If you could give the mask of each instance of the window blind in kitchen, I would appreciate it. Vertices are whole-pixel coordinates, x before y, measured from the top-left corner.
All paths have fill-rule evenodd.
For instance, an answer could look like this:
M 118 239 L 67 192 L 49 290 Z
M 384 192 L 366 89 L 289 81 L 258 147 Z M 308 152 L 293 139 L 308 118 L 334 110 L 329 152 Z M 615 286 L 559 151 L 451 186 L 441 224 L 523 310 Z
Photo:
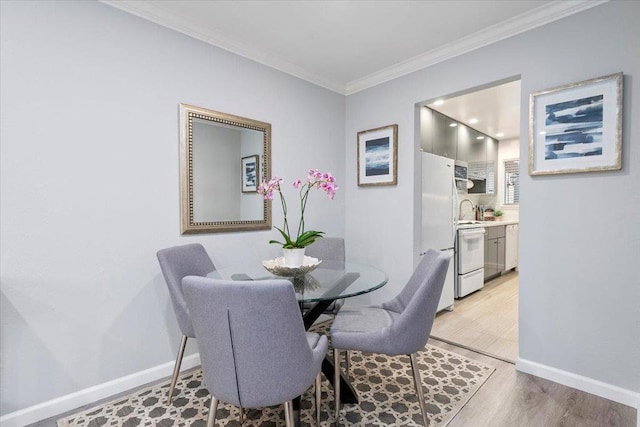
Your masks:
M 519 159 L 504 160 L 504 204 L 519 204 Z

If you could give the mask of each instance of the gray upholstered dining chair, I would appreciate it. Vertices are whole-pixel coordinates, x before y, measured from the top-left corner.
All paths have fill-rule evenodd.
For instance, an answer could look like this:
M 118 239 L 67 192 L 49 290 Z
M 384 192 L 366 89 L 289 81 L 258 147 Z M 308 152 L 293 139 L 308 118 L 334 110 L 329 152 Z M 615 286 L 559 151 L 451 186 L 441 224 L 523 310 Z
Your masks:
M 316 240 L 314 243 L 306 247 L 305 255 L 317 258 L 324 262 L 335 263 L 344 263 L 346 258 L 345 253 L 345 243 L 343 238 L 333 237 L 325 237 Z
M 157 257 L 168 288 L 176 318 L 180 329 L 183 336 L 181 340 L 168 393 L 167 402 L 170 403 L 175 387 L 188 338 L 195 338 L 195 335 L 182 289 L 182 279 L 186 276 L 205 276 L 216 269 L 202 244 L 195 243 L 167 248 L 157 251 Z
M 343 238 L 333 237 L 325 237 L 317 240 L 306 248 L 305 255 L 319 259 L 327 266 L 339 268 L 343 268 L 346 259 L 345 252 L 345 243 Z M 324 312 L 324 314 L 333 315 L 337 315 L 345 300 L 339 299 L 331 303 Z M 313 305 L 313 303 L 303 303 L 303 309 L 308 311 Z
M 212 397 L 207 423 L 209 427 L 214 426 L 217 407 L 220 401 L 232 404 L 242 409 L 264 407 L 285 403 L 285 425 L 293 426 L 293 400 L 309 388 L 315 379 L 316 419 L 319 424 L 320 412 L 320 369 L 328 347 L 327 337 L 305 331 L 300 311 L 292 284 L 288 280 L 236 281 L 187 276 L 182 282 L 193 325 L 197 336 L 205 384 Z
M 334 366 L 340 367 L 340 350 L 357 350 L 367 352 L 385 354 L 391 356 L 406 354 L 410 357 L 415 387 L 418 397 L 424 425 L 428 425 L 421 379 L 415 354 L 425 346 L 429 338 L 449 263 L 449 257 L 444 251 L 428 250 L 403 289 L 394 299 L 379 305 L 363 307 L 343 307 L 337 315 L 331 328 L 331 343 L 334 349 Z M 339 421 L 340 399 L 340 368 L 334 371 L 336 425 Z

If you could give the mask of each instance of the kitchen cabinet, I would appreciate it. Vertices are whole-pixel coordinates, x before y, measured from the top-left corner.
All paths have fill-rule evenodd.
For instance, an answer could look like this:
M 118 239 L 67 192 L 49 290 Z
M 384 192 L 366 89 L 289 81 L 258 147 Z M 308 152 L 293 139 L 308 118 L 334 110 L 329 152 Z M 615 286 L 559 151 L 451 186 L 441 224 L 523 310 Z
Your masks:
M 436 111 L 433 111 L 433 149 L 432 153 L 441 156 L 456 160 L 456 152 L 458 135 L 457 126 L 452 128 L 451 124 L 457 124 L 457 122 L 442 114 Z
M 456 160 L 456 164 L 467 165 L 468 178 L 473 185 L 467 192 L 473 194 L 496 194 L 496 168 L 498 157 L 498 141 L 439 112 L 423 106 L 420 110 L 420 127 L 421 149 L 425 152 L 434 154 Z
M 486 191 L 486 160 L 487 156 L 486 137 L 482 134 L 474 129 L 469 129 L 470 139 L 468 162 L 468 179 L 472 182 L 473 186 L 467 191 L 471 194 L 484 194 Z
M 434 110 L 427 108 L 420 108 L 420 127 L 421 149 L 425 152 L 447 157 L 455 160 L 456 156 L 458 136 L 458 125 L 456 121 Z M 455 123 L 457 126 L 450 126 Z
M 486 137 L 486 158 L 485 169 L 486 185 L 485 194 L 496 194 L 496 166 L 498 163 L 498 141 L 492 138 Z
M 457 127 L 458 135 L 457 139 L 456 156 L 456 160 L 467 163 L 469 160 L 469 154 L 471 143 L 471 133 L 472 129 L 463 124 L 459 123 Z
M 486 281 L 498 275 L 505 270 L 505 226 L 492 226 L 490 227 L 486 227 L 485 242 L 484 278 Z
M 434 111 L 425 107 L 420 109 L 420 127 L 421 147 L 422 151 L 429 153 L 433 153 L 433 136 L 434 120 L 433 115 Z
M 495 194 L 496 190 L 496 167 L 498 159 L 498 141 L 472 129 L 471 132 L 471 138 L 468 167 L 468 175 L 473 184 L 468 192 L 472 194 Z

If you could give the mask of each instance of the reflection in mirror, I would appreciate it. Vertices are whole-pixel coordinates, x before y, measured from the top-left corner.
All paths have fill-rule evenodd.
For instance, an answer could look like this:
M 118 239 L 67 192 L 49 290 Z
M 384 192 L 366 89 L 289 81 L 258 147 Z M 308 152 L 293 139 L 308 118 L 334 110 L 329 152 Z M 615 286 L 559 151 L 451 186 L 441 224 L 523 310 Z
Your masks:
M 188 105 L 181 103 L 181 171 L 182 233 L 200 233 L 267 229 L 271 229 L 271 218 L 270 205 L 256 191 L 257 185 L 261 180 L 270 178 L 270 124 Z

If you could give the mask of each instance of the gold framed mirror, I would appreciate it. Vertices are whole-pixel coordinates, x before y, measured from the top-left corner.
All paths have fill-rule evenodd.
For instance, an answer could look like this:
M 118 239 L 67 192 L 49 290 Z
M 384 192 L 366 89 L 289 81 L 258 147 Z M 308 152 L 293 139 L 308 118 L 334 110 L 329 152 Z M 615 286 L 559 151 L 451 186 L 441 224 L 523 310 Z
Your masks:
M 263 230 L 271 228 L 271 205 L 255 191 L 261 181 L 270 179 L 271 167 L 271 125 L 264 122 L 180 103 L 180 181 L 181 203 L 181 234 Z

